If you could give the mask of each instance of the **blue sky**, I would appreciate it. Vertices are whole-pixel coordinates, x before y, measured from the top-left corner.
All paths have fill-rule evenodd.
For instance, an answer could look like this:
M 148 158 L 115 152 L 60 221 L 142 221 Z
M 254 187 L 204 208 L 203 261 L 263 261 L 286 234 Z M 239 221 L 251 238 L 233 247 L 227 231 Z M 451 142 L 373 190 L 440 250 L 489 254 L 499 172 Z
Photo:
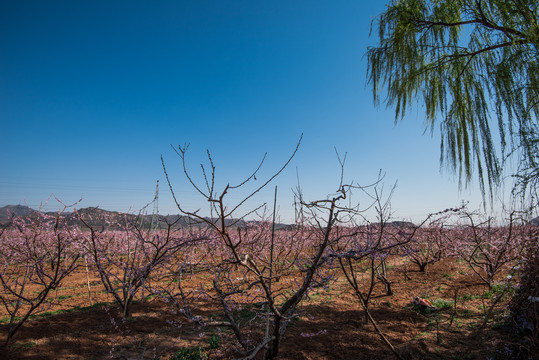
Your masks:
M 67 204 L 83 198 L 77 207 L 96 206 L 110 210 L 135 211 L 153 199 L 156 180 L 160 180 L 159 213 L 177 213 L 164 179 L 160 156 L 164 158 L 180 201 L 190 209 L 207 208 L 204 202 L 182 177 L 177 156 L 169 146 L 190 143 L 188 162 L 197 178 L 206 149 L 210 150 L 216 166 L 217 185 L 238 182 L 255 168 L 265 152 L 269 155 L 254 187 L 286 161 L 303 132 L 301 148 L 289 167 L 253 204 L 271 200 L 274 184 L 279 188 L 278 206 L 283 220 L 292 217 L 292 189 L 297 185 L 297 173 L 307 199 L 319 199 L 335 191 L 339 180 L 339 167 L 334 148 L 348 154 L 344 179 L 362 184 L 372 182 L 382 168 L 387 189 L 398 180 L 392 204 L 397 218 L 415 219 L 469 199 L 472 208 L 478 208 L 481 200 L 477 184 L 459 192 L 457 177 L 439 167 L 439 133 L 423 135 L 424 118 L 419 107 L 409 112 L 404 120 L 395 126 L 393 110 L 374 106 L 370 89 L 366 86 L 366 47 L 377 43 L 369 34 L 371 22 L 385 7 L 384 2 L 332 1 L 27 1 L 0 1 L 0 141 L 3 147 L 0 174 L 0 206 L 25 203 L 37 209 L 52 193 Z M 244 193 L 230 193 L 230 204 L 239 200 Z M 45 208 L 56 209 L 56 201 L 51 199 Z

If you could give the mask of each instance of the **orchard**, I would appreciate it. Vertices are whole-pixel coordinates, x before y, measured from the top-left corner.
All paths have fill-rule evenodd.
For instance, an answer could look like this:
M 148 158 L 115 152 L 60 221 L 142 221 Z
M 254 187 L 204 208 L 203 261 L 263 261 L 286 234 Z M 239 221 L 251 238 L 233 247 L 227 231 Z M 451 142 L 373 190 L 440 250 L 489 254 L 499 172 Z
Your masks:
M 185 161 L 187 148 L 178 148 L 186 177 L 210 208 L 208 217 L 182 207 L 163 163 L 172 194 L 183 218 L 161 217 L 158 223 L 146 225 L 135 216 L 92 218 L 91 213 L 64 208 L 55 216 L 40 213 L 27 217 L 13 217 L 0 231 L 0 328 L 3 338 L 2 354 L 9 358 L 41 357 L 48 358 L 92 358 L 165 359 L 341 359 L 396 358 L 400 359 L 445 358 L 479 359 L 528 358 L 537 347 L 537 291 L 536 272 L 538 227 L 514 210 L 497 219 L 461 207 L 442 210 L 416 223 L 391 221 L 390 196 L 383 198 L 380 179 L 370 186 L 339 183 L 335 194 L 316 200 L 305 199 L 300 188 L 296 189 L 296 222 L 285 226 L 276 219 L 276 204 L 266 212 L 243 210 L 246 201 L 254 196 L 285 168 L 288 163 L 237 203 L 229 203 L 227 195 L 253 180 L 258 169 L 237 186 L 226 185 L 220 193 L 215 190 L 215 169 L 210 154 L 202 185 L 194 182 Z M 356 192 L 367 193 L 371 202 L 362 206 L 350 202 Z M 364 209 L 374 210 L 375 216 L 369 220 Z M 248 220 L 254 214 L 271 214 Z

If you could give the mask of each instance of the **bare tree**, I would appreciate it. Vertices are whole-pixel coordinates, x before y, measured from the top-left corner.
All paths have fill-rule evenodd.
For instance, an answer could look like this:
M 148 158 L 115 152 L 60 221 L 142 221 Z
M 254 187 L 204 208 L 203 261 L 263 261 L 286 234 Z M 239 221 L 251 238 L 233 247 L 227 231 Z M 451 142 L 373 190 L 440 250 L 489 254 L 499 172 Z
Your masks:
M 482 218 L 475 214 L 463 210 L 461 213 L 462 224 L 455 229 L 459 233 L 454 235 L 455 252 L 468 263 L 475 275 L 491 289 L 495 276 L 507 265 L 511 263 L 520 257 L 525 246 L 523 234 L 522 235 L 523 226 L 519 225 L 520 219 L 517 213 L 513 212 L 509 213 L 507 221 L 507 225 L 496 224 L 492 217 Z
M 288 325 L 296 315 L 297 308 L 317 281 L 321 268 L 328 260 L 327 254 L 332 243 L 338 240 L 338 233 L 333 230 L 347 211 L 338 204 L 346 199 L 347 186 L 340 187 L 336 195 L 327 199 L 310 202 L 305 201 L 298 190 L 298 204 L 304 212 L 315 211 L 319 214 L 324 213 L 324 221 L 317 217 L 309 217 L 317 223 L 312 223 L 305 217 L 298 221 L 290 232 L 275 230 L 275 203 L 272 221 L 243 222 L 247 215 L 258 213 L 265 204 L 240 214 L 240 209 L 246 201 L 256 194 L 285 169 L 297 151 L 299 143 L 287 162 L 266 181 L 235 204 L 229 206 L 225 200 L 230 191 L 238 189 L 254 179 L 264 160 L 252 174 L 235 187 L 229 184 L 220 193 L 215 191 L 215 167 L 208 151 L 209 171 L 202 165 L 204 188 L 195 183 L 186 165 L 186 147 L 180 147 L 177 153 L 181 157 L 184 174 L 195 189 L 210 205 L 210 217 L 202 217 L 198 211 L 190 211 L 184 208 L 177 199 L 163 162 L 163 167 L 172 193 L 178 208 L 183 214 L 193 218 L 213 230 L 221 246 L 205 263 L 210 264 L 213 279 L 211 289 L 203 290 L 204 295 L 220 304 L 223 314 L 222 319 L 208 319 L 194 313 L 188 302 L 193 292 L 186 293 L 180 280 L 176 291 L 166 293 L 168 300 L 177 305 L 180 313 L 203 326 L 214 326 L 231 328 L 241 348 L 239 352 L 244 359 L 252 359 L 262 352 L 265 359 L 276 359 Z
M 39 212 L 32 218 L 12 218 L 10 229 L 3 228 L 0 234 L 0 303 L 9 315 L 5 345 L 9 344 L 14 335 L 32 314 L 42 311 L 52 290 L 56 289 L 66 277 L 76 269 L 80 253 L 77 246 L 80 235 L 77 230 L 69 227 L 61 215 L 65 208 L 54 217 Z
M 96 268 L 101 281 L 107 292 L 111 294 L 116 302 L 121 307 L 124 319 L 131 316 L 131 304 L 139 291 L 144 290 L 151 275 L 167 264 L 176 253 L 191 244 L 205 239 L 205 234 L 201 232 L 186 231 L 176 226 L 178 219 L 174 222 L 169 222 L 163 217 L 160 226 L 162 230 L 154 232 L 142 229 L 137 221 L 129 221 L 126 216 L 125 224 L 114 224 L 124 229 L 120 231 L 105 231 L 104 228 L 96 229 L 82 216 L 77 217 L 89 231 L 84 234 L 83 246 Z

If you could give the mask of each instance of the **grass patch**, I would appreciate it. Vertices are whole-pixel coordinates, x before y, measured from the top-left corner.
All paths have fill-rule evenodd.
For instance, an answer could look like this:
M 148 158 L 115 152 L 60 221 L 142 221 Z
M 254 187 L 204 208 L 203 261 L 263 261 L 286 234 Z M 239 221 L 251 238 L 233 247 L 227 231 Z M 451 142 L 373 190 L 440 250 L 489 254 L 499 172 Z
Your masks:
M 240 310 L 235 311 L 233 314 L 234 318 L 235 318 L 242 322 L 248 322 L 252 320 L 257 316 L 257 312 L 251 307 L 245 307 Z
M 453 280 L 453 276 L 450 274 L 444 272 L 443 274 L 442 272 L 442 275 L 443 277 L 448 279 L 449 280 Z
M 170 357 L 170 360 L 201 360 L 208 359 L 208 355 L 204 349 L 200 346 L 193 348 L 182 348 Z
M 9 346 L 12 350 L 13 349 L 28 350 L 34 347 L 37 344 L 34 342 L 23 343 L 19 342 L 16 342 L 12 344 Z
M 108 302 L 100 302 L 102 303 L 97 303 L 90 306 L 81 307 L 76 305 L 74 308 L 54 311 L 46 311 L 41 313 L 30 315 L 29 318 L 30 320 L 47 318 L 52 316 L 66 313 L 70 313 L 76 311 L 86 311 L 99 308 L 112 304 Z M 6 317 L 1 319 L 0 318 L 0 323 L 9 323 L 11 317 Z M 15 317 L 15 321 L 19 321 L 22 320 L 22 317 Z
M 453 302 L 444 300 L 443 299 L 439 299 L 433 302 L 434 307 L 435 306 L 440 310 L 448 310 L 452 309 L 454 305 Z
M 221 338 L 217 335 L 213 335 L 208 341 L 209 349 L 216 349 L 220 347 Z
M 469 300 L 473 300 L 481 298 L 481 296 L 479 296 L 471 294 L 465 294 L 459 297 L 458 296 L 458 300 L 462 300 L 466 301 Z

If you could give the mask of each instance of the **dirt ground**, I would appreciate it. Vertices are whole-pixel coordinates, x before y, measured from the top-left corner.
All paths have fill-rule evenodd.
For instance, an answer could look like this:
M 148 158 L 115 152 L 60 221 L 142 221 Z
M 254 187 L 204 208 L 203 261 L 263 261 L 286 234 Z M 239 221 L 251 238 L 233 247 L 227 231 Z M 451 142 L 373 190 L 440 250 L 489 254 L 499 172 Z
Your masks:
M 15 336 L 11 345 L 0 352 L 1 359 L 101 359 L 112 358 L 135 359 L 168 359 L 180 349 L 201 346 L 211 359 L 226 359 L 234 357 L 232 334 L 228 331 L 219 332 L 220 340 L 215 349 L 209 349 L 211 340 L 218 332 L 213 329 L 203 329 L 183 320 L 157 298 L 141 300 L 133 304 L 133 317 L 126 321 L 122 320 L 110 295 L 104 292 L 97 278 L 91 278 L 92 307 L 88 294 L 86 272 L 82 269 L 73 275 L 50 297 L 55 299 L 46 313 L 29 319 Z M 486 325 L 484 319 L 499 294 L 487 292 L 486 286 L 480 283 L 463 262 L 450 258 L 429 266 L 426 273 L 417 272 L 411 265 L 406 272 L 403 266 L 395 266 L 389 273 L 394 292 L 393 296 L 382 296 L 382 286 L 376 289 L 377 295 L 371 302 L 372 315 L 383 332 L 405 359 L 500 359 L 509 358 L 506 348 L 517 343 L 504 320 L 508 296 L 495 304 Z M 373 329 L 372 325 L 365 322 L 364 313 L 342 276 L 327 289 L 317 289 L 300 307 L 300 317 L 289 326 L 280 351 L 280 359 L 350 359 L 367 360 L 395 358 Z M 435 312 L 425 313 L 413 308 L 412 301 L 414 294 L 435 301 L 450 303 L 457 299 L 456 308 L 448 305 Z M 5 339 L 7 314 L 0 312 L 0 334 Z M 211 313 L 219 310 L 201 306 L 201 310 Z

